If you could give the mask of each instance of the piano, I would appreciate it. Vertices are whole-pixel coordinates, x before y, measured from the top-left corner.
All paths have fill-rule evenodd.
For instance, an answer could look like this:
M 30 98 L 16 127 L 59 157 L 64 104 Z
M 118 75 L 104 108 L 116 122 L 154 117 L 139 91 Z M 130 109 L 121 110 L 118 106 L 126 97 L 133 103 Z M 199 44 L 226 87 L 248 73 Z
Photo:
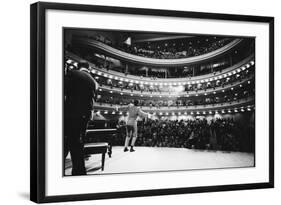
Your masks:
M 88 126 L 88 128 L 86 131 L 86 138 L 85 136 L 84 142 L 85 144 L 90 143 L 100 143 L 104 142 L 108 143 L 108 147 L 107 152 L 109 157 L 113 156 L 112 155 L 112 142 L 116 136 L 117 132 L 117 129 L 115 128 L 93 128 L 90 126 Z

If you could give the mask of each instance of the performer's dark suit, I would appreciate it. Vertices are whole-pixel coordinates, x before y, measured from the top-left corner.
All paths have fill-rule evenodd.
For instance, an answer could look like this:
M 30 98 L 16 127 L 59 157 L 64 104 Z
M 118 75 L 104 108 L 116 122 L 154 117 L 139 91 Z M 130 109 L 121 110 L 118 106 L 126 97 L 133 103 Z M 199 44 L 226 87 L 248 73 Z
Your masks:
M 86 133 L 87 124 L 90 119 L 93 106 L 93 100 L 95 97 L 96 83 L 92 76 L 85 71 L 73 70 L 66 75 L 64 84 L 65 92 L 64 122 L 65 138 L 65 151 L 68 150 L 70 151 L 72 163 L 72 175 L 85 175 L 86 173 L 84 157 L 84 145 L 83 140 Z

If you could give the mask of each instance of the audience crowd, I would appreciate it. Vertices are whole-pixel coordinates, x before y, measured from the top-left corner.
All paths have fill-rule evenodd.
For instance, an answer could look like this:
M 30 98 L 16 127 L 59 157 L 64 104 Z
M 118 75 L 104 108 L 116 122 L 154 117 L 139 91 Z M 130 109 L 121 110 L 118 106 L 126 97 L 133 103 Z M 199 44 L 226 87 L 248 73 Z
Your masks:
M 106 44 L 129 53 L 140 56 L 161 59 L 174 59 L 190 57 L 201 55 L 218 49 L 224 46 L 233 41 L 233 38 L 212 37 L 208 38 L 197 37 L 191 38 L 184 38 L 172 40 L 158 41 L 152 42 L 148 42 L 136 44 L 128 44 L 124 43 L 114 44 L 109 39 L 99 36 L 94 36 L 92 37 L 88 37 Z
M 174 121 L 166 119 L 167 120 L 156 120 L 138 121 L 138 138 L 136 144 L 137 146 L 160 147 L 170 147 L 194 149 L 220 150 L 229 151 L 254 152 L 254 128 L 249 125 L 240 125 L 232 119 L 214 119 L 209 122 L 205 119 L 187 120 L 178 120 Z M 121 121 L 118 127 L 118 133 L 116 138 L 113 142 L 113 145 L 123 146 L 126 133 L 125 122 Z

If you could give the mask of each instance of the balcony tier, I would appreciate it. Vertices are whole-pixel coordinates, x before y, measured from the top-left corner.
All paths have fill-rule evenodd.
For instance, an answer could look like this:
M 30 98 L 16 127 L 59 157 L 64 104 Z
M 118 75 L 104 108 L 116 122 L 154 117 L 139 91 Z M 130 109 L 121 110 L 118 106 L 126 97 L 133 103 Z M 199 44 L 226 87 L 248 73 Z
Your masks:
M 178 59 L 158 59 L 139 56 L 135 55 L 119 50 L 101 42 L 91 39 L 78 37 L 73 39 L 73 44 L 76 44 L 80 46 L 84 46 L 92 48 L 108 56 L 122 60 L 128 62 L 144 65 L 158 67 L 164 67 L 185 66 L 191 64 L 200 63 L 215 58 L 224 54 L 229 51 L 243 41 L 242 39 L 236 39 L 232 41 L 226 45 L 218 49 L 208 53 L 197 56 L 190 57 Z

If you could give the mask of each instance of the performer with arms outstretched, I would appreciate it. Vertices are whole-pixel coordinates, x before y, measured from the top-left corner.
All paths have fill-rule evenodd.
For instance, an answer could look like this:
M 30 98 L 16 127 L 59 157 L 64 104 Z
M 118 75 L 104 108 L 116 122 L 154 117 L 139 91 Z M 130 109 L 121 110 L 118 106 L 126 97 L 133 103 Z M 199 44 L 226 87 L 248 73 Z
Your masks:
M 140 107 L 138 107 L 138 100 L 134 100 L 134 102 L 125 107 L 120 108 L 128 112 L 128 116 L 126 128 L 126 138 L 124 148 L 124 152 L 127 152 L 130 140 L 132 137 L 130 152 L 135 152 L 134 147 L 137 137 L 137 131 L 138 133 L 137 124 L 137 117 L 139 116 L 145 118 L 149 118 L 150 116 L 150 114 L 143 111 L 142 111 Z

